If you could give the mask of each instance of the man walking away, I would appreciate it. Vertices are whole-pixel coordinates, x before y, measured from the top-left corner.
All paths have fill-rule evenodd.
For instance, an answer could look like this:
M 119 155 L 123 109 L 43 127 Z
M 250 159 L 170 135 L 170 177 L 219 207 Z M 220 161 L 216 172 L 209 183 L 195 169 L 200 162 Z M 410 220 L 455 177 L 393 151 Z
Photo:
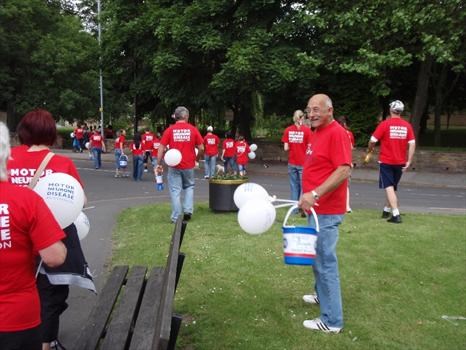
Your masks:
M 157 173 L 163 173 L 162 161 L 164 152 L 167 147 L 171 149 L 178 149 L 182 156 L 181 161 L 178 165 L 168 168 L 168 185 L 172 206 L 171 221 L 175 224 L 179 215 L 183 215 L 184 220 L 189 221 L 193 213 L 194 179 L 194 170 L 196 158 L 195 150 L 196 146 L 202 155 L 204 149 L 203 144 L 203 139 L 198 129 L 194 126 L 188 123 L 189 115 L 189 110 L 185 107 L 181 106 L 176 108 L 174 115 L 176 123 L 167 128 L 163 134 L 158 151 L 157 162 Z M 181 197 L 184 194 L 183 202 Z
M 411 124 L 400 117 L 404 109 L 404 105 L 401 101 L 397 100 L 390 103 L 390 117 L 379 124 L 370 139 L 368 146 L 368 152 L 372 152 L 377 142 L 381 143 L 379 159 L 380 166 L 379 183 L 379 188 L 385 189 L 386 195 L 386 204 L 383 210 L 382 218 L 387 218 L 389 223 L 400 223 L 402 222 L 398 206 L 398 200 L 396 195 L 397 187 L 403 172 L 408 170 L 412 162 L 415 150 L 415 139 L 413 130 Z M 408 158 L 406 161 L 406 155 L 408 146 Z

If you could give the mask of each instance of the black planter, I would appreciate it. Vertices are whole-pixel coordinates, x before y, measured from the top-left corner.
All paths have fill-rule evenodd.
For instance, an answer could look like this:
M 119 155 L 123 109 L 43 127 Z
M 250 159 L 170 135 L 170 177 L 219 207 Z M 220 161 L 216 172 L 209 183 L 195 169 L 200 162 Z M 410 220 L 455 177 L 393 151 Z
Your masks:
M 209 208 L 214 211 L 225 212 L 229 212 L 238 211 L 238 209 L 233 200 L 235 189 L 242 184 L 247 182 L 247 179 L 224 180 L 225 179 L 211 179 L 209 182 Z

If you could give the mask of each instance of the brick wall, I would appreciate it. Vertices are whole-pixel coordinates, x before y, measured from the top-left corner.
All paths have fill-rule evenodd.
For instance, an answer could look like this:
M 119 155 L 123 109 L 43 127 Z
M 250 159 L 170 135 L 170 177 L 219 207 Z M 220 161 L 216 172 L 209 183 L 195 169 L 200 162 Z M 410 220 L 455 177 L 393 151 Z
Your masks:
M 418 171 L 450 172 L 457 173 L 466 172 L 466 152 L 446 152 L 421 150 L 417 149 L 415 155 L 411 170 Z M 275 162 L 287 162 L 287 154 L 283 149 L 283 144 L 275 142 L 257 142 L 258 148 L 257 153 L 257 158 L 264 161 Z M 378 168 L 378 155 L 375 151 L 371 161 L 367 165 L 363 165 L 363 160 L 365 156 L 365 148 L 357 148 L 353 150 L 353 162 L 357 168 L 364 166 L 370 168 Z

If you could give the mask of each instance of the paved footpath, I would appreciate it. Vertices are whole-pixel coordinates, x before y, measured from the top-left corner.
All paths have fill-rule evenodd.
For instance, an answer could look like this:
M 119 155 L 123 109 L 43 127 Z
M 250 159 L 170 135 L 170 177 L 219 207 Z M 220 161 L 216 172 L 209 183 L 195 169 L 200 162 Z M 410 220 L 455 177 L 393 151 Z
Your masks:
M 157 203 L 170 203 L 167 190 L 161 193 L 154 190 L 154 182 L 151 175 L 145 174 L 142 182 L 137 182 L 127 179 L 113 179 L 113 154 L 103 154 L 103 168 L 98 170 L 93 169 L 92 163 L 88 158 L 86 153 L 74 153 L 68 150 L 53 150 L 73 159 L 85 184 L 85 190 L 88 200 L 87 207 L 85 211 L 91 223 L 91 230 L 88 237 L 81 242 L 95 279 L 97 290 L 100 291 L 105 281 L 112 250 L 112 234 L 116 220 L 120 212 L 126 208 Z M 89 292 L 73 286 L 70 290 L 69 309 L 62 315 L 60 329 L 60 339 L 65 346 L 69 347 L 73 344 L 96 301 L 96 296 Z M 431 198 L 445 192 L 451 197 L 457 194 L 462 196 L 460 200 L 464 199 L 466 195 L 466 176 L 462 174 L 408 173 L 403 176 L 403 184 L 419 185 L 437 188 Z M 286 198 L 288 191 L 287 168 L 285 163 L 265 163 L 258 161 L 252 161 L 248 167 L 250 178 L 264 185 L 268 184 L 268 189 L 281 198 Z M 368 187 L 375 197 L 381 198 L 380 194 L 375 191 L 378 174 L 377 170 L 371 169 L 354 169 L 352 177 L 354 191 Z M 208 201 L 208 181 L 196 180 L 195 201 Z M 354 208 L 361 207 L 367 202 L 369 194 L 361 192 L 360 197 L 365 197 L 358 200 L 358 192 L 354 197 Z M 466 214 L 466 203 L 454 205 Z M 198 179 L 202 178 L 202 172 L 198 170 L 195 175 Z

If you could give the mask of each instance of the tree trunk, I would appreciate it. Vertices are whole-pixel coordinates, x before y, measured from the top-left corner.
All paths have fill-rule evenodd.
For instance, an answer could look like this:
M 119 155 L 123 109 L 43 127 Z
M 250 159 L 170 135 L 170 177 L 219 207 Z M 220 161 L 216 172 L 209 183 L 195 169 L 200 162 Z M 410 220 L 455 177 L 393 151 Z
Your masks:
M 420 65 L 417 81 L 416 94 L 413 107 L 413 111 L 411 121 L 416 139 L 419 139 L 419 134 L 421 118 L 427 104 L 429 82 L 431 74 L 431 70 L 433 62 L 432 56 L 429 56 L 425 61 L 421 62 L 421 67 Z
M 251 110 L 248 106 L 244 105 L 243 104 L 239 110 L 239 117 L 238 124 L 240 132 L 241 135 L 245 138 L 248 143 L 252 140 L 251 129 L 250 127 L 251 123 Z
M 138 131 L 138 124 L 139 120 L 138 116 L 137 99 L 137 95 L 134 96 L 133 104 L 134 124 L 134 133 L 135 135 Z
M 443 63 L 441 70 L 439 78 L 435 88 L 435 101 L 434 118 L 435 116 L 434 123 L 434 144 L 437 148 L 441 146 L 441 115 L 444 98 L 444 94 L 443 93 L 448 71 L 447 69 L 447 65 Z
M 17 126 L 19 122 L 19 118 L 16 114 L 16 105 L 14 101 L 8 101 L 7 104 L 7 118 L 6 123 L 8 128 L 10 132 L 15 132 Z

